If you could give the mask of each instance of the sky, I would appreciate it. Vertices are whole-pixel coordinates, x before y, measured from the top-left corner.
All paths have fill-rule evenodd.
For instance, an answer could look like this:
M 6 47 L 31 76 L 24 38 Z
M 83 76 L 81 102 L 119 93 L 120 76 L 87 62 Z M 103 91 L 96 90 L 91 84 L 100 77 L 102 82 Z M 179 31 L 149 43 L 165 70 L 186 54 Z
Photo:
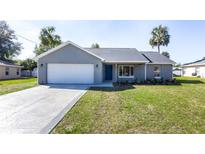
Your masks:
M 152 21 L 146 20 L 147 21 L 139 20 L 89 20 L 73 20 L 75 21 L 68 20 L 58 21 L 60 20 L 52 21 L 31 21 L 33 20 L 25 21 L 7 21 L 10 27 L 14 30 L 16 34 L 24 37 L 34 42 L 30 42 L 18 36 L 18 41 L 22 43 L 23 48 L 20 55 L 15 58 L 20 59 L 32 58 L 35 56 L 33 52 L 35 45 L 39 43 L 39 35 L 41 28 L 48 26 L 54 26 L 56 29 L 56 34 L 60 35 L 63 42 L 70 40 L 71 41 L 83 47 L 90 47 L 92 43 L 98 43 L 102 47 L 135 48 L 141 51 L 157 51 L 157 48 L 152 48 L 149 44 L 149 40 L 151 36 L 151 32 L 153 28 L 159 25 L 167 26 L 171 36 L 170 40 L 170 44 L 166 47 L 161 47 L 161 51 L 167 51 L 171 54 L 171 59 L 178 63 L 185 63 L 194 61 L 205 57 L 205 21 L 195 21 L 197 20 L 190 21 L 176 20 L 178 21 L 170 20 L 161 20 L 163 21 L 156 20 Z

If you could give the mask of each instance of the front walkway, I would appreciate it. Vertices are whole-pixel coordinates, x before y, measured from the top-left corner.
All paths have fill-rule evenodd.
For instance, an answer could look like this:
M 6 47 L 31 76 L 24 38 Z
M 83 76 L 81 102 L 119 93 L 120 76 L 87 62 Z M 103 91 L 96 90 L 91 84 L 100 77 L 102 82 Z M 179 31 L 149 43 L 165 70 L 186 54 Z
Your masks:
M 89 86 L 87 85 L 48 85 L 46 86 L 40 86 L 24 90 L 21 91 L 0 96 L 0 133 L 42 133 L 49 133 L 56 124 L 62 119 L 64 115 L 77 101 L 86 91 Z
M 103 83 L 90 85 L 91 87 L 102 88 L 112 88 L 113 86 L 113 85 L 112 81 L 104 81 Z

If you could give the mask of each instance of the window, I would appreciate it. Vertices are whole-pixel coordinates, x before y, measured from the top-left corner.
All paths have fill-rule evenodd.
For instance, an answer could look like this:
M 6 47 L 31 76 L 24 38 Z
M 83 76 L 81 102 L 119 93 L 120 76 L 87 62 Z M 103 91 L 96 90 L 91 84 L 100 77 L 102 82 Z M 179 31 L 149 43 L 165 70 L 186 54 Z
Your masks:
M 134 76 L 134 66 L 130 65 L 120 65 L 119 67 L 119 71 L 117 72 L 119 72 L 118 76 L 122 78 L 129 78 L 129 77 L 133 78 Z
M 16 74 L 19 75 L 19 68 L 17 68 L 17 70 Z
M 160 77 L 160 68 L 158 67 L 154 67 L 154 77 Z
M 8 74 L 9 76 L 9 67 L 6 67 L 5 72 L 6 77 Z

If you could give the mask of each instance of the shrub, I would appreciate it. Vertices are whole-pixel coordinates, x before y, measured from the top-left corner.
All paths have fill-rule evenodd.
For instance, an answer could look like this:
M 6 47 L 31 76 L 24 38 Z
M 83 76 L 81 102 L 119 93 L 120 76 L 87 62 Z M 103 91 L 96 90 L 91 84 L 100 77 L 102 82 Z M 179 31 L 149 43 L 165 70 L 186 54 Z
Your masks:
M 151 84 L 151 79 L 147 79 L 146 82 L 147 84 Z
M 197 73 L 192 73 L 192 76 L 197 76 Z

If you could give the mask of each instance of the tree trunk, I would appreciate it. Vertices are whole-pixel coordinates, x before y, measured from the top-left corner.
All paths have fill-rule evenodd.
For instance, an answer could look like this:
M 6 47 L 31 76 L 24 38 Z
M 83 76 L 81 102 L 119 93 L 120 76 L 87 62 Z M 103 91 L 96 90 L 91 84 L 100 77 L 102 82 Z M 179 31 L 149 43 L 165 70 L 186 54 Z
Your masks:
M 160 53 L 160 45 L 158 45 L 158 53 Z

